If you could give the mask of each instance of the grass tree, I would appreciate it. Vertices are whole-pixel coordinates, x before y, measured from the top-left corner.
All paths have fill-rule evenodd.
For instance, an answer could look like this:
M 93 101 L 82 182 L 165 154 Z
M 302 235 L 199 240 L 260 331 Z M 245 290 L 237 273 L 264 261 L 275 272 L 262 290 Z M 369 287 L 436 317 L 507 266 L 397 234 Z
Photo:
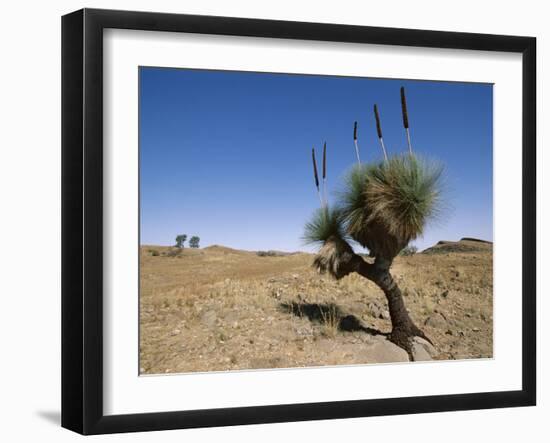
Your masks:
M 392 324 L 390 340 L 411 354 L 412 340 L 415 336 L 430 340 L 409 316 L 400 289 L 390 271 L 394 258 L 413 240 L 422 234 L 427 222 L 436 215 L 440 204 L 442 167 L 436 163 L 420 157 L 413 153 L 409 143 L 409 152 L 390 156 L 383 146 L 384 160 L 370 163 L 357 163 L 346 173 L 343 188 L 335 205 L 330 206 L 326 204 L 316 211 L 305 227 L 305 242 L 320 245 L 313 264 L 319 271 L 340 279 L 352 273 L 356 273 L 373 282 L 383 291 L 387 300 Z M 369 250 L 372 260 L 366 259 L 353 251 L 352 241 Z M 408 117 L 404 125 L 409 139 Z M 402 98 L 403 112 L 406 117 L 406 105 Z M 377 125 L 379 129 L 379 116 L 376 112 Z M 353 136 L 356 143 L 356 128 Z
M 192 248 L 199 248 L 200 238 L 201 237 L 196 236 L 192 236 L 189 241 L 189 247 Z
M 187 235 L 185 234 L 181 234 L 176 236 L 176 247 L 182 249 L 184 248 L 184 244 L 187 239 Z

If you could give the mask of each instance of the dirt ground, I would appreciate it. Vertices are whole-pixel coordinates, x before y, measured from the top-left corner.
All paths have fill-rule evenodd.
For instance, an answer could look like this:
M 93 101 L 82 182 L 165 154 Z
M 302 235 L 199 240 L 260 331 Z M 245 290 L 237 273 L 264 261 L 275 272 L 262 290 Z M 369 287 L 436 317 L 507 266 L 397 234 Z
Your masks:
M 339 281 L 318 274 L 311 266 L 313 255 L 304 253 L 271 256 L 217 246 L 179 251 L 173 248 L 144 245 L 141 249 L 140 284 L 140 366 L 142 374 L 172 373 L 378 363 L 369 350 L 392 329 L 383 293 L 372 283 L 356 275 L 351 275 Z M 426 253 L 397 258 L 391 270 L 403 292 L 406 304 L 413 319 L 433 341 L 437 352 L 434 358 L 438 360 L 484 358 L 492 357 L 493 339 L 493 274 L 492 245 L 470 241 L 440 243 Z

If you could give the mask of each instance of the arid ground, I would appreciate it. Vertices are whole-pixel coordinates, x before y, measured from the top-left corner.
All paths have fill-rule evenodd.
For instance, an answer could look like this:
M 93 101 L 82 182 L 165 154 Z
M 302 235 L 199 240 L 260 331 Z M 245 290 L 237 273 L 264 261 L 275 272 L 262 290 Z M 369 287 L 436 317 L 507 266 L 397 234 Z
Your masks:
M 304 253 L 288 254 L 241 251 L 219 246 L 182 250 L 157 246 L 142 246 L 140 277 L 140 366 L 142 374 L 171 373 L 378 363 L 409 360 L 407 353 L 385 339 L 391 327 L 384 295 L 374 284 L 355 274 L 338 281 L 317 273 L 311 266 L 313 255 Z M 435 343 L 430 356 L 435 360 L 485 358 L 492 357 L 493 337 L 493 273 L 492 244 L 465 239 L 458 242 L 442 242 L 422 253 L 397 258 L 392 267 L 392 272 L 403 292 L 406 305 L 413 319 Z

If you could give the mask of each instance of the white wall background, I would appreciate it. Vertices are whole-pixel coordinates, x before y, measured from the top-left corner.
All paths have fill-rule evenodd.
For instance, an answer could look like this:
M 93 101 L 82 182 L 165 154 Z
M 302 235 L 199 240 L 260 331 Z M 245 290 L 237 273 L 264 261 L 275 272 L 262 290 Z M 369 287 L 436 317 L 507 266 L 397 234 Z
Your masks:
M 49 2 L 15 1 L 3 3 L 0 48 L 0 276 L 0 439 L 8 442 L 31 441 L 76 441 L 84 438 L 59 427 L 60 403 L 60 15 L 84 7 L 127 9 L 383 26 L 537 36 L 538 42 L 539 227 L 550 222 L 550 201 L 544 197 L 550 194 L 549 180 L 542 177 L 542 170 L 550 171 L 549 157 L 542 152 L 545 127 L 549 119 L 550 93 L 543 88 L 542 78 L 550 76 L 550 31 L 544 2 L 534 0 L 487 2 L 464 0 L 460 2 L 418 1 L 353 2 L 346 0 L 324 4 L 318 1 L 291 1 L 204 0 L 183 3 L 164 0 L 148 1 L 141 0 L 83 1 L 54 0 Z M 541 323 L 550 304 L 545 297 L 550 285 L 547 277 L 539 279 L 539 372 L 538 407 L 527 408 L 358 419 L 120 435 L 96 437 L 94 441 L 225 441 L 254 442 L 314 440 L 332 442 L 350 438 L 366 441 L 395 441 L 402 439 L 427 442 L 498 441 L 549 441 L 550 389 L 546 374 L 550 369 L 548 346 L 550 325 Z M 541 277 L 549 263 L 550 236 L 539 232 L 539 273 Z

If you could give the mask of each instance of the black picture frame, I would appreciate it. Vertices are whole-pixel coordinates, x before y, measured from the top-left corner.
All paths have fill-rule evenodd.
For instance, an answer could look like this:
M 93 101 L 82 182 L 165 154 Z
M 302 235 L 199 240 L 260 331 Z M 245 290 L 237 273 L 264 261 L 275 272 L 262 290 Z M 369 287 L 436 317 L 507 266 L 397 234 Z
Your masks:
M 95 434 L 342 418 L 525 406 L 536 405 L 536 38 L 525 37 L 371 27 L 173 14 L 83 9 L 64 16 L 62 20 L 62 426 L 82 434 Z M 103 30 L 109 28 L 325 41 L 508 52 L 522 54 L 523 77 L 522 118 L 523 189 L 522 280 L 522 389 L 516 391 L 492 392 L 315 403 L 119 415 L 103 415 L 103 402 L 102 272 L 103 266 L 103 147 Z

